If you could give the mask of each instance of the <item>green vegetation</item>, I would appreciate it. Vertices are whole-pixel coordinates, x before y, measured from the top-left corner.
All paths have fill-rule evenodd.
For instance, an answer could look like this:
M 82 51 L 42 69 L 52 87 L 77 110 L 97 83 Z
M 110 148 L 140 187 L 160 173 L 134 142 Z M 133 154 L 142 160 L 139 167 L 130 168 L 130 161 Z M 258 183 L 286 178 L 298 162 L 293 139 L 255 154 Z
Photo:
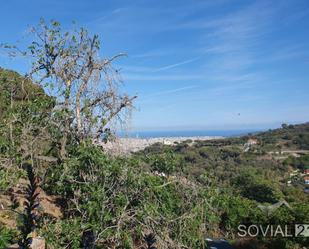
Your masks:
M 62 31 L 58 22 L 48 24 L 42 22 L 35 32 L 48 38 L 42 44 L 36 40 L 28 49 L 34 59 L 31 74 L 23 77 L 12 71 L 0 69 L 0 202 L 6 200 L 6 210 L 0 210 L 0 249 L 17 242 L 27 249 L 31 237 L 39 235 L 45 239 L 49 248 L 157 248 L 161 249 L 184 248 L 205 248 L 205 237 L 224 237 L 238 244 L 237 233 L 239 224 L 276 224 L 309 223 L 309 198 L 299 181 L 286 185 L 294 169 L 307 169 L 308 154 L 297 158 L 282 152 L 308 149 L 309 125 L 285 125 L 280 129 L 247 136 L 209 141 L 185 141 L 172 146 L 157 144 L 128 156 L 107 155 L 95 141 L 99 139 L 108 140 L 113 134 L 109 122 L 119 119 L 122 112 L 129 109 L 133 99 L 114 90 L 114 81 L 109 81 L 112 60 L 98 60 L 99 41 L 97 36 L 92 37 L 83 29 L 71 34 Z M 308 238 L 275 239 L 257 238 L 257 242 L 265 248 L 301 248 L 309 245 Z M 61 215 L 51 215 L 37 206 L 38 192 L 48 197 L 45 202 L 61 207 Z M 273 204 L 283 199 L 289 202 L 293 210 L 283 207 L 268 215 L 257 206 Z M 98 95 L 89 94 L 93 82 L 98 79 L 105 78 L 106 89 Z M 26 198 L 26 209 L 16 201 L 17 193 Z M 50 97 L 43 91 L 51 86 L 59 95 Z M 244 145 L 250 137 L 258 140 L 244 151 Z M 32 76 L 38 70 L 43 70 L 44 77 Z M 256 248 L 251 240 L 244 248 Z M 66 66 L 66 71 L 58 64 Z
M 285 164 L 293 166 L 293 167 L 301 170 L 305 170 L 309 169 L 309 155 L 302 155 L 304 156 L 297 157 L 293 157 L 291 156 L 284 161 Z
M 212 194 L 211 199 L 215 202 L 211 202 L 212 208 L 209 215 L 213 215 L 214 223 L 207 225 L 212 227 L 213 234 L 221 234 L 221 237 L 228 237 L 233 238 L 237 233 L 238 224 L 291 224 L 299 222 L 306 223 L 309 218 L 308 194 L 304 193 L 304 186 L 299 182 L 303 181 L 301 176 L 297 176 L 297 181 L 292 181 L 291 185 L 287 184 L 290 179 L 290 173 L 297 169 L 304 170 L 308 162 L 308 155 L 302 155 L 298 157 L 291 155 L 297 151 L 302 154 L 306 152 L 303 146 L 304 142 L 299 140 L 300 137 L 306 137 L 309 133 L 309 124 L 300 124 L 253 135 L 224 139 L 225 140 L 197 141 L 189 144 L 185 142 L 172 146 L 161 145 L 157 144 L 149 147 L 143 151 L 136 153 L 135 157 L 141 158 L 146 162 L 155 155 L 159 156 L 172 153 L 180 160 L 181 170 L 174 171 L 174 175 L 182 176 L 196 184 L 201 184 L 207 191 L 214 188 L 218 191 L 218 195 Z M 260 239 L 259 245 L 268 248 L 296 248 L 301 245 L 308 245 L 308 240 L 296 239 Z M 282 207 L 270 216 L 262 212 L 257 206 L 273 204 L 281 200 L 286 200 L 293 208 L 292 210 Z M 257 140 L 257 144 L 251 145 L 249 150 L 245 152 L 244 148 L 249 138 Z M 254 243 L 249 242 L 244 248 L 256 248 Z
M 8 229 L 4 227 L 0 227 L 0 248 L 5 248 L 11 244 L 14 240 L 14 238 L 16 235 L 13 231 Z

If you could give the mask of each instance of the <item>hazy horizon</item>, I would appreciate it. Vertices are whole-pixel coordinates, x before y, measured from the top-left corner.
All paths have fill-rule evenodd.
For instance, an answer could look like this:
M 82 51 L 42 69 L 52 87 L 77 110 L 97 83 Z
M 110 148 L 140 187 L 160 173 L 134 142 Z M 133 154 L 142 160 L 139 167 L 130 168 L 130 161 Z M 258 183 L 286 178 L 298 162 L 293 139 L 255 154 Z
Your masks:
M 130 127 L 126 129 L 130 131 L 131 132 L 152 132 L 169 131 L 173 130 L 178 131 L 214 131 L 218 130 L 219 131 L 240 130 L 238 131 L 245 130 L 264 130 L 280 128 L 285 122 L 276 122 L 272 123 L 268 123 L 246 124 L 237 125 L 233 124 L 227 124 L 208 126 L 207 125 L 203 126 L 193 126 L 195 125 L 189 126 L 162 126 L 150 127 L 152 126 L 144 127 Z M 309 121 L 297 121 L 293 122 L 289 122 L 285 124 L 291 124 L 291 125 L 307 123 Z

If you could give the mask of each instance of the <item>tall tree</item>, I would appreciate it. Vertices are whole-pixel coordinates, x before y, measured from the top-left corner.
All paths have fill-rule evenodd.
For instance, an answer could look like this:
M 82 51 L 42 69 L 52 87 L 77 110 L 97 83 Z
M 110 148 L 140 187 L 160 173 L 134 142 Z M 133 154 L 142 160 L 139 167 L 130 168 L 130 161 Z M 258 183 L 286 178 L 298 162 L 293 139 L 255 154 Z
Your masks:
M 131 97 L 124 93 L 121 93 L 119 87 L 122 82 L 118 70 L 113 67 L 112 63 L 120 57 L 126 56 L 122 52 L 110 58 L 101 58 L 99 53 L 100 49 L 100 41 L 97 35 L 91 36 L 86 29 L 82 28 L 75 29 L 68 31 L 63 30 L 59 22 L 55 21 L 46 22 L 41 18 L 40 24 L 30 30 L 34 40 L 23 54 L 31 57 L 32 67 L 28 77 L 42 85 L 47 90 L 56 97 L 57 101 L 56 109 L 57 113 L 60 118 L 59 126 L 62 132 L 61 145 L 61 157 L 66 158 L 66 146 L 68 142 L 69 135 L 72 130 L 77 131 L 78 140 L 82 140 L 86 138 L 99 139 L 111 132 L 111 122 L 124 122 L 132 107 L 132 103 L 136 96 Z

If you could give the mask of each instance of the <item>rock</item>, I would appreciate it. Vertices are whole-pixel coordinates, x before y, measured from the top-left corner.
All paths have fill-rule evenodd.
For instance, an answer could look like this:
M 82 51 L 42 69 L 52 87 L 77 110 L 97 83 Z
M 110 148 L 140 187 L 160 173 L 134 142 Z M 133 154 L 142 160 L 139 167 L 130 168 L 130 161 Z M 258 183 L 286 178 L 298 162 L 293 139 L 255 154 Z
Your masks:
M 38 238 L 34 238 L 31 245 L 31 249 L 44 249 L 46 248 L 46 244 L 44 239 L 42 238 L 36 237 Z
M 13 245 L 11 246 L 10 246 L 7 248 L 5 249 L 18 249 L 19 248 L 18 245 Z
M 30 247 L 32 249 L 44 249 L 46 248 L 46 244 L 44 239 L 39 237 L 35 237 L 37 238 L 33 238 L 32 243 Z M 7 248 L 8 249 L 18 249 L 19 247 L 19 246 L 15 244 L 16 245 L 13 245 Z

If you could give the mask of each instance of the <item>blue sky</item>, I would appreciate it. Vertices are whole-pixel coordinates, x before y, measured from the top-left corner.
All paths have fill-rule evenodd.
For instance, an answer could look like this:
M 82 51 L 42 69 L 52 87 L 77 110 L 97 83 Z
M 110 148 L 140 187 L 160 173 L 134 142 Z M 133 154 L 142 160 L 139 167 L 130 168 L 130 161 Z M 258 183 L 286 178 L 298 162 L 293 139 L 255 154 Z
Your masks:
M 37 24 L 40 17 L 58 19 L 65 27 L 69 28 L 72 20 L 87 28 L 93 33 L 99 34 L 102 41 L 102 56 L 111 56 L 120 52 L 127 52 L 129 56 L 118 61 L 117 65 L 121 70 L 123 79 L 125 83 L 124 90 L 139 96 L 135 104 L 136 108 L 132 117 L 132 128 L 136 130 L 201 129 L 271 128 L 284 122 L 304 122 L 309 120 L 309 0 L 258 1 L 240 0 L 163 0 L 137 0 L 133 1 L 107 0 L 65 0 L 42 1 L 33 0 L 23 1 L 11 0 L 2 2 L 0 20 L 2 24 L 0 32 L 1 42 L 15 42 L 25 36 L 28 26 Z M 0 66 L 12 68 L 22 72 L 25 68 L 25 64 L 18 60 L 9 60 L 0 53 Z

